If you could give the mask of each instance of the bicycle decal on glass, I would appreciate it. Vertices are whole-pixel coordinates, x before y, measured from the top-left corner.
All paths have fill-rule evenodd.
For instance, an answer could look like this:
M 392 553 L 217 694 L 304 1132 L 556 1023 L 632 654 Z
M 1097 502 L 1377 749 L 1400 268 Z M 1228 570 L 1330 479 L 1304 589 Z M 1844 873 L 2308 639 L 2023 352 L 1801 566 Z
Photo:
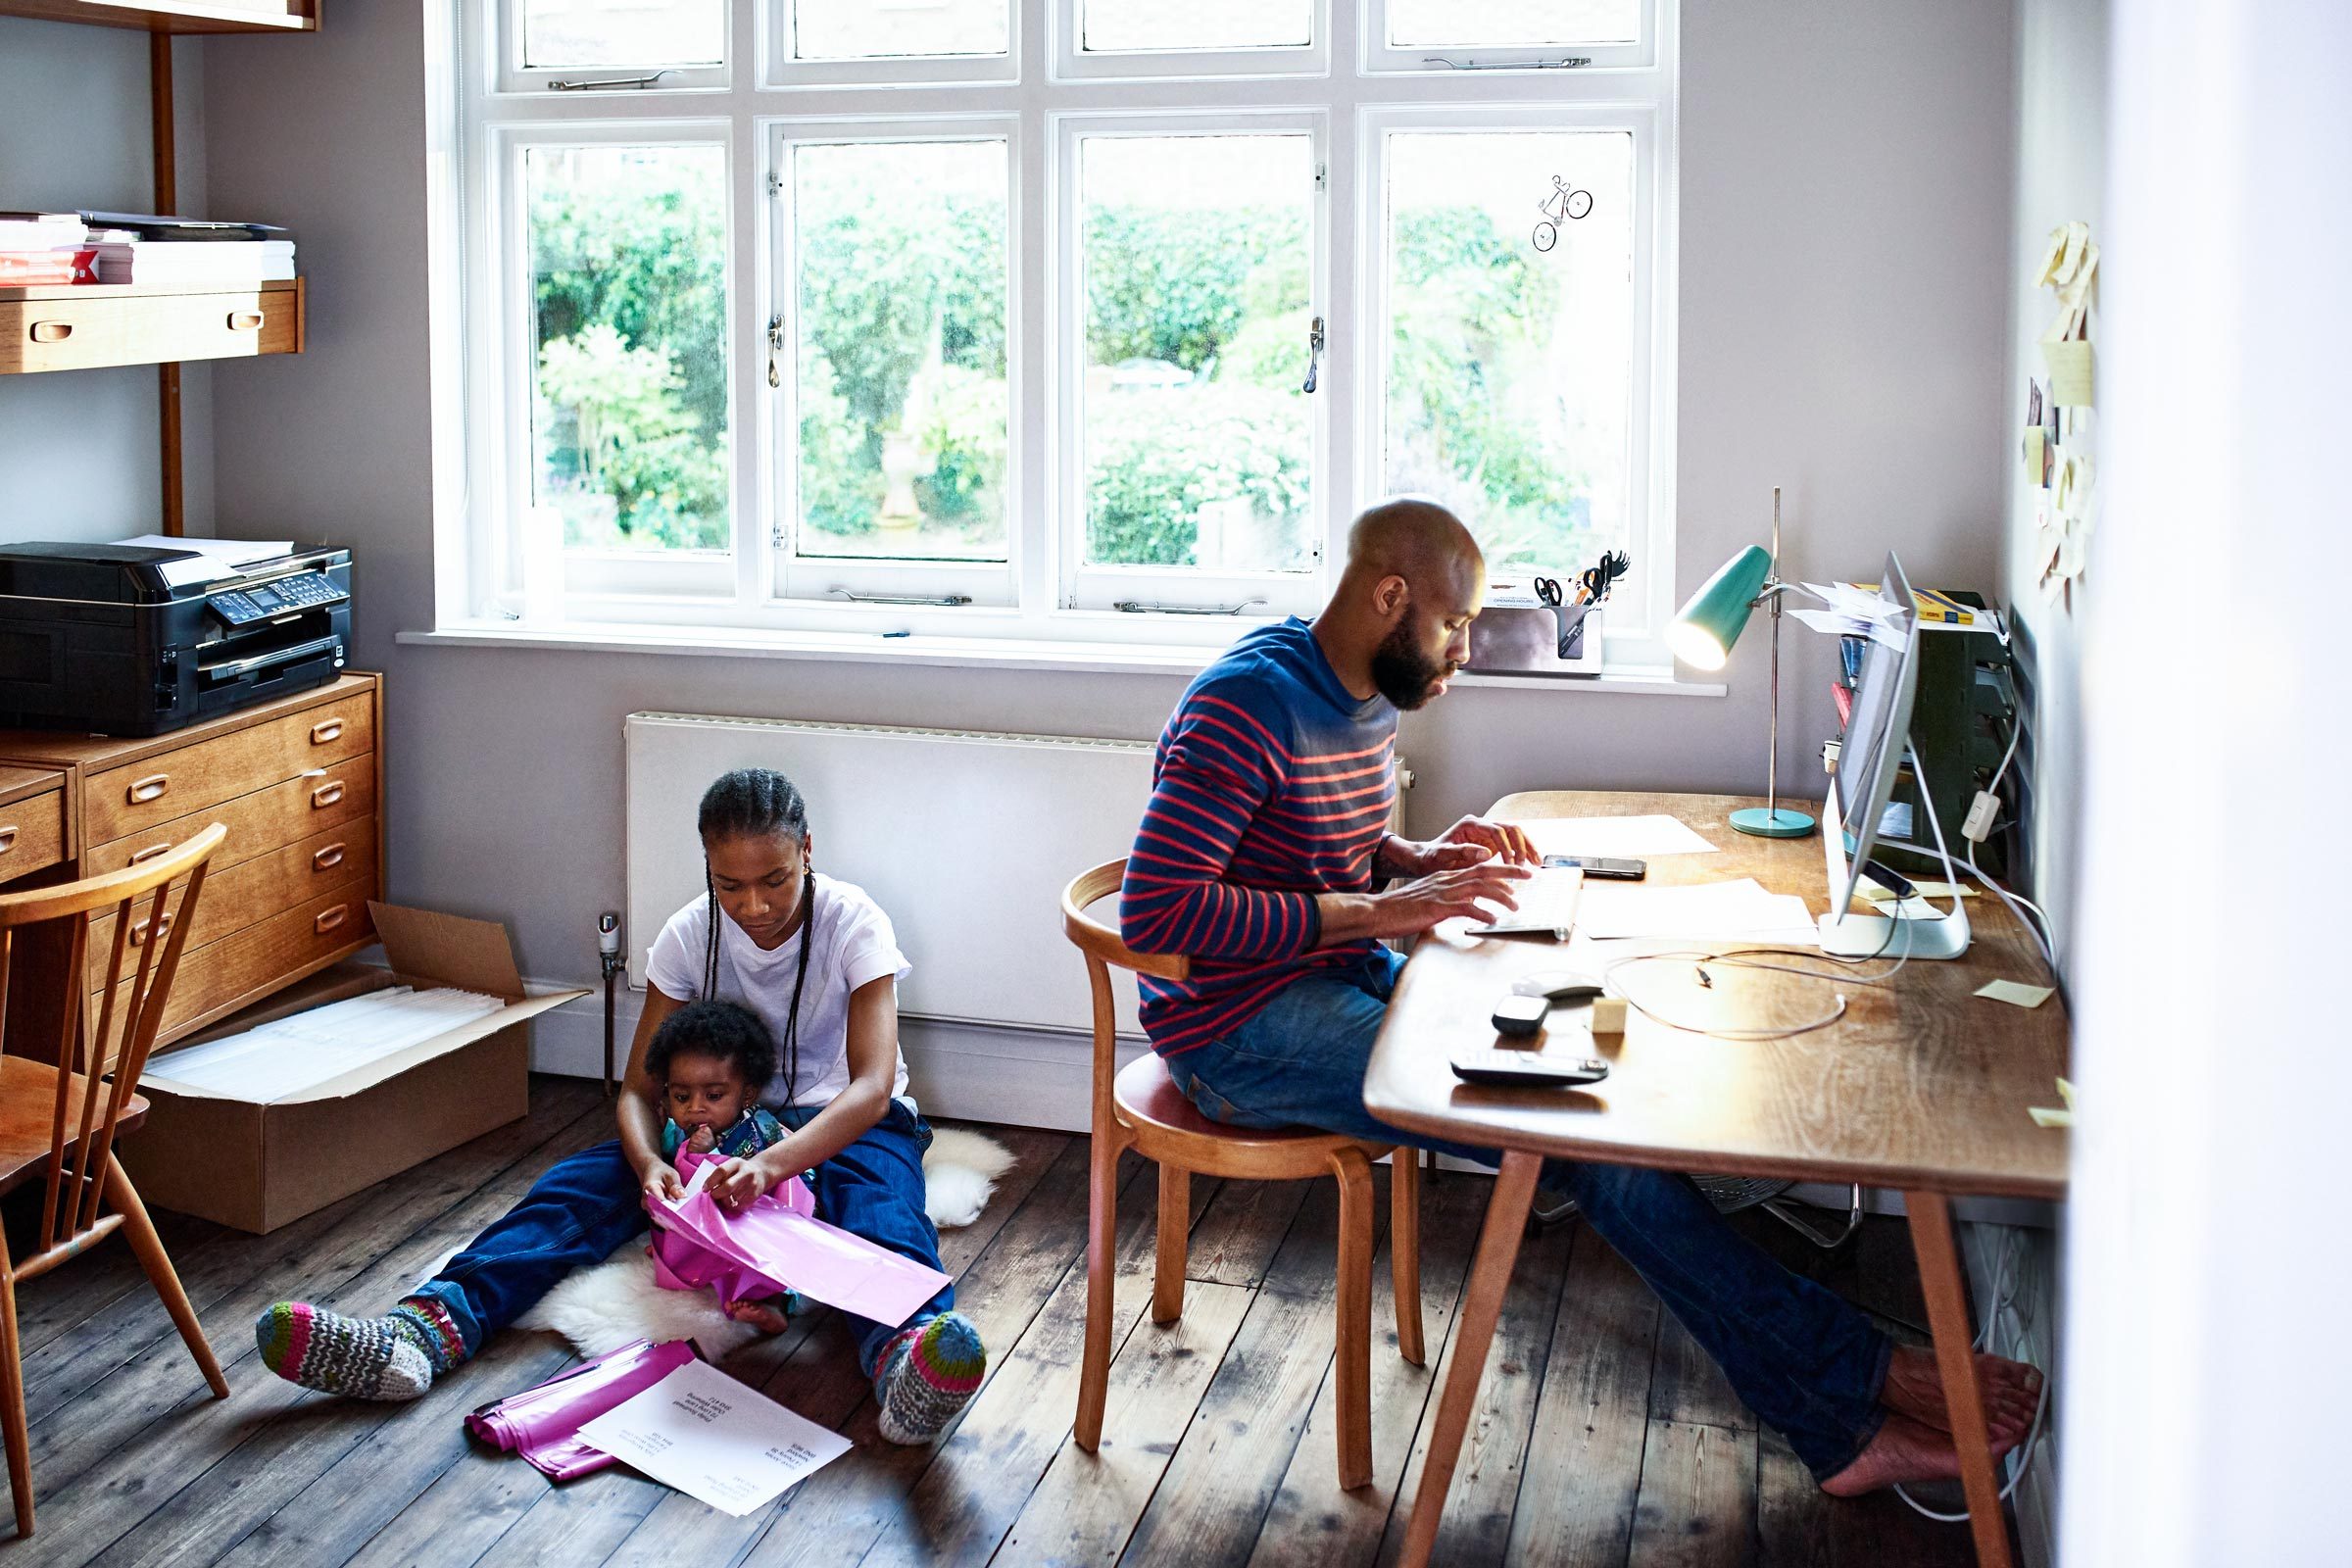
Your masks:
M 1544 220 L 1535 226 L 1531 238 L 1538 253 L 1548 253 L 1557 243 L 1560 223 L 1586 218 L 1592 209 L 1593 197 L 1589 190 L 1571 187 L 1563 177 L 1555 174 L 1552 180 L 1552 193 L 1539 203 L 1539 211 L 1544 214 Z

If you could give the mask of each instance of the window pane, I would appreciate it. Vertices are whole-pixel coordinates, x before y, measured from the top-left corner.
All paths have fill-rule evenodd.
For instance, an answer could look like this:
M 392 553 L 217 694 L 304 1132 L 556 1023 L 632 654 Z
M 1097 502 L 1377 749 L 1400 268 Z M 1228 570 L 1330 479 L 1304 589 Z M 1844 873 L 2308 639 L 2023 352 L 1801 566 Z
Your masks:
M 1086 324 L 1083 405 L 1088 564 L 1200 567 L 1228 571 L 1305 570 L 1313 565 L 1308 524 L 1312 448 L 1306 379 L 1313 246 L 1311 139 L 1301 133 L 1092 138 L 1082 144 L 1080 185 Z
M 533 301 L 535 367 L 532 409 L 533 505 L 559 514 L 567 546 L 601 548 L 724 550 L 730 544 L 725 322 L 725 156 L 720 146 L 530 147 L 523 163 Z
M 725 0 L 526 0 L 523 9 L 523 64 L 532 68 L 715 65 L 724 61 Z
M 1311 41 L 1311 0 L 1192 0 L 1191 4 L 1173 5 L 1164 0 L 1083 0 L 1083 47 L 1089 52 L 1194 50 L 1307 46 Z
M 942 56 L 1004 55 L 1007 51 L 1007 0 L 791 0 L 792 59 L 809 61 Z
M 1639 0 L 1387 0 L 1391 45 L 1397 47 L 1549 45 L 1623 43 L 1636 41 L 1639 33 Z
M 1005 479 L 1007 463 L 1006 248 L 1008 147 L 1002 139 L 959 142 L 801 145 L 791 154 L 797 272 L 794 282 L 798 431 L 796 550 L 803 556 L 1007 561 Z
M 1394 133 L 1388 138 L 1385 229 L 1389 360 L 1384 408 L 1383 472 L 1388 492 L 1434 494 L 1472 524 L 1493 564 L 1535 563 L 1566 578 L 1628 538 L 1633 332 L 1631 137 L 1622 132 Z

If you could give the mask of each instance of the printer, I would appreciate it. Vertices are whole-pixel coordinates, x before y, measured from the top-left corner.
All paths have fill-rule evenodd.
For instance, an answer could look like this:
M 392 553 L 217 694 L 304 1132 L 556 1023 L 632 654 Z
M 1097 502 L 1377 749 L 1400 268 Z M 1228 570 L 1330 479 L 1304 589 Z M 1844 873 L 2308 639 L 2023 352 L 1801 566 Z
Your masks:
M 281 553 L 207 540 L 141 542 L 120 544 L 30 543 L 0 549 L 0 725 L 151 736 L 336 679 L 345 664 L 351 638 L 351 555 L 347 549 L 312 545 Z

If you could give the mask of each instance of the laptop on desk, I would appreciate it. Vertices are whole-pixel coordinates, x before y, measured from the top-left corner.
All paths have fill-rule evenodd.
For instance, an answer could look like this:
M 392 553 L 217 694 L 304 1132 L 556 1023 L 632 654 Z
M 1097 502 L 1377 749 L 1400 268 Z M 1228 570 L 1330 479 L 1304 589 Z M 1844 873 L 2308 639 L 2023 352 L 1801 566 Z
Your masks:
M 1581 867 L 1543 866 L 1517 887 L 1518 908 L 1506 911 L 1497 920 L 1469 928 L 1473 935 L 1546 935 L 1564 941 L 1574 925 L 1585 874 Z

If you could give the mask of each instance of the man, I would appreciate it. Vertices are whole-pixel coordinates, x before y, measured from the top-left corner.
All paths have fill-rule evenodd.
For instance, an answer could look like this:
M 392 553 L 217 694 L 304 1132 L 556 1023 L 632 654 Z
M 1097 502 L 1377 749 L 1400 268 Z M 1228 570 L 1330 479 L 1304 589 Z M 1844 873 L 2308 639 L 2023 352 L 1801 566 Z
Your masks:
M 1361 1101 L 1365 1067 L 1403 959 L 1376 940 L 1411 936 L 1486 904 L 1506 906 L 1538 856 L 1520 828 L 1470 817 L 1426 844 L 1389 834 L 1396 713 L 1434 701 L 1468 658 L 1468 630 L 1486 592 L 1483 559 L 1467 528 L 1441 506 L 1407 498 L 1370 509 L 1350 528 L 1347 565 L 1328 605 L 1311 624 L 1295 619 L 1248 633 L 1191 685 L 1159 739 L 1153 792 L 1128 864 L 1121 908 L 1123 937 L 1135 951 L 1190 956 L 1187 982 L 1143 981 L 1145 1027 L 1176 1084 L 1212 1119 L 1247 1128 L 1302 1124 L 1370 1140 L 1440 1150 L 1494 1166 L 1498 1153 L 1406 1134 L 1372 1117 Z M 1687 1178 L 1647 1170 L 1547 1161 L 1544 1185 L 1577 1200 L 1588 1223 L 1627 1259 L 1717 1361 L 1751 1409 L 1782 1432 L 1827 1492 L 1847 1496 L 1901 1481 L 1958 1474 L 1937 1372 L 1927 1351 L 1894 1347 L 1857 1308 L 1781 1266 L 1728 1226 Z M 2034 1410 L 2039 1374 L 2016 1362 L 1979 1357 L 1995 1450 L 2021 1442 Z

